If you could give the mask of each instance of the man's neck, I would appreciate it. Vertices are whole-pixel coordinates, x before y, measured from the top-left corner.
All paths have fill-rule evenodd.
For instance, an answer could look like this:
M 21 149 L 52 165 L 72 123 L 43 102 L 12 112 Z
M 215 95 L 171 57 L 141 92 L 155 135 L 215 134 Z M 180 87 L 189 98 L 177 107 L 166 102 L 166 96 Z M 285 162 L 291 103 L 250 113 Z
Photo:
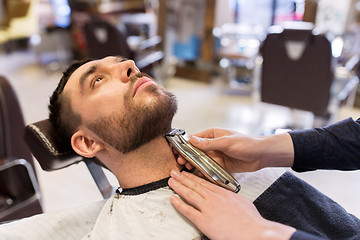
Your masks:
M 144 145 L 132 152 L 121 156 L 120 162 L 116 159 L 113 160 L 114 164 L 110 170 L 114 173 L 122 188 L 131 188 L 136 187 L 156 181 L 163 179 L 170 176 L 170 170 L 175 169 L 181 170 L 181 166 L 177 164 L 176 160 L 169 145 L 164 137 L 159 137 Z

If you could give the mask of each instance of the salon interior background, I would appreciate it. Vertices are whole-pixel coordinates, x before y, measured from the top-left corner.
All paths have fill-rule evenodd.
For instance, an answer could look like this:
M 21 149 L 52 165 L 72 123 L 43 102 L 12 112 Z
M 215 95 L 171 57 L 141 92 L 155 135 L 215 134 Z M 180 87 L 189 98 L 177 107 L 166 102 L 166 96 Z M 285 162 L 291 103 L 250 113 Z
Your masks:
M 20 103 L 26 124 L 47 118 L 48 97 L 55 88 L 63 70 L 72 60 L 103 54 L 102 47 L 88 48 L 92 43 L 85 34 L 84 25 L 95 18 L 105 19 L 122 36 L 114 41 L 104 29 L 89 28 L 100 42 L 111 42 L 113 52 L 135 58 L 138 64 L 153 63 L 150 70 L 156 79 L 177 95 L 179 102 L 179 111 L 174 121 L 174 126 L 187 129 L 191 134 L 209 127 L 229 128 L 251 135 L 273 134 L 275 129 L 294 128 L 298 129 L 324 125 L 347 117 L 359 118 L 360 92 L 357 87 L 358 63 L 360 37 L 359 24 L 360 1 L 354 0 L 305 0 L 114 0 L 82 0 L 78 1 L 62 0 L 13 0 L 9 1 L 1 0 L 0 5 L 0 75 L 5 76 L 14 88 Z M 331 44 L 333 78 L 330 90 L 324 86 L 309 103 L 313 105 L 330 92 L 328 114 L 315 114 L 307 109 L 298 109 L 289 103 L 294 99 L 281 99 L 274 104 L 263 101 L 262 94 L 267 91 L 262 86 L 262 65 L 264 60 L 259 50 L 270 32 L 283 30 L 272 26 L 279 26 L 297 31 L 324 33 Z M 35 160 L 35 168 L 40 188 L 40 197 L 43 211 L 46 212 L 99 200 L 101 196 L 84 165 L 80 164 L 53 172 L 44 172 Z M 360 172 L 345 173 L 334 171 L 318 171 L 298 175 L 340 203 L 349 211 L 360 217 L 358 203 L 360 199 Z M 308 38 L 302 37 L 284 42 L 289 61 L 298 61 L 308 45 Z M 0 212 L 16 203 L 0 191 Z M 271 92 L 278 96 L 287 90 L 280 87 L 271 87 Z M 316 78 L 309 82 L 304 80 L 301 85 L 313 88 Z M 305 91 L 299 101 L 304 102 L 310 98 Z M 149 39 L 152 47 L 145 49 L 143 41 Z M 300 62 L 295 67 L 301 71 L 304 66 Z M 106 175 L 116 184 L 110 173 Z M 3 180 L 0 185 L 11 184 Z M 298 24 L 283 24 L 290 21 Z M 318 60 L 317 55 L 310 60 Z

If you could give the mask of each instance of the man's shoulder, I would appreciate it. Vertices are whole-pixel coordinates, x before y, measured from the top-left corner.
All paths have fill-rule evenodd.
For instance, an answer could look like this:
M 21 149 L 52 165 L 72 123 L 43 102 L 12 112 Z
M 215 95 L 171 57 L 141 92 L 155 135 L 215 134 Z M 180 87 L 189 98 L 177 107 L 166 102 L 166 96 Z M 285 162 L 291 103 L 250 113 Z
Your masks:
M 92 227 L 93 227 L 100 212 L 107 200 L 98 201 L 67 209 L 63 209 L 41 214 L 0 225 L 0 239 L 10 239 L 48 240 L 52 240 L 63 239 L 63 236 L 72 236 L 79 239 L 85 234 L 90 231 Z M 61 228 L 62 234 L 54 234 L 60 230 Z

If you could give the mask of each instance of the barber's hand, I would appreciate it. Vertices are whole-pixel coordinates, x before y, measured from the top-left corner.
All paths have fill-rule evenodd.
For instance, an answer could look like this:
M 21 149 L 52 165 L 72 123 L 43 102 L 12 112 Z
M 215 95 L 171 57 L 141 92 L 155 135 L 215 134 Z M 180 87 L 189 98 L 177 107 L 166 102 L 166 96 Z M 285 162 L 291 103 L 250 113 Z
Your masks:
M 170 200 L 174 207 L 197 226 L 202 233 L 212 240 L 223 239 L 289 239 L 296 229 L 281 224 L 269 221 L 261 217 L 254 205 L 250 201 L 239 195 L 215 185 L 190 173 L 184 172 L 181 173 L 176 170 L 172 170 L 168 185 L 191 205 L 187 204 L 176 196 L 171 196 Z
M 261 168 L 261 165 L 257 157 L 256 146 L 256 139 L 242 135 L 236 132 L 224 129 L 213 128 L 215 129 L 209 129 L 191 136 L 190 141 L 191 144 L 205 152 L 222 166 L 229 172 L 236 172 L 255 171 Z M 185 164 L 188 169 L 193 168 L 185 159 L 179 156 L 177 160 L 179 164 Z
M 255 171 L 265 167 L 274 167 L 278 166 L 285 167 L 292 166 L 293 162 L 293 149 L 291 137 L 288 133 L 263 137 L 249 137 L 236 132 L 224 129 L 215 128 L 209 129 L 191 136 L 190 143 L 194 146 L 202 150 L 206 153 L 221 165 L 229 172 L 244 172 Z M 177 159 L 178 163 L 185 165 L 189 169 L 193 168 L 185 159 L 180 156 Z

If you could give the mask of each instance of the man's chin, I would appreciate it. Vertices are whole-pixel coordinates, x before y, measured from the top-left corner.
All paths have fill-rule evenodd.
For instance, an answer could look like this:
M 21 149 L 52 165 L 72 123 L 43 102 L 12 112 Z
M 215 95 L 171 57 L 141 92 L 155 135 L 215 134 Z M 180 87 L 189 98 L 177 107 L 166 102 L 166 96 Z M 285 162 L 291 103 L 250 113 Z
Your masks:
M 159 87 L 159 86 L 152 84 L 143 89 L 139 92 L 136 93 L 132 100 L 134 103 L 141 104 L 152 104 L 158 100 L 160 96 L 165 96 L 165 93 Z

